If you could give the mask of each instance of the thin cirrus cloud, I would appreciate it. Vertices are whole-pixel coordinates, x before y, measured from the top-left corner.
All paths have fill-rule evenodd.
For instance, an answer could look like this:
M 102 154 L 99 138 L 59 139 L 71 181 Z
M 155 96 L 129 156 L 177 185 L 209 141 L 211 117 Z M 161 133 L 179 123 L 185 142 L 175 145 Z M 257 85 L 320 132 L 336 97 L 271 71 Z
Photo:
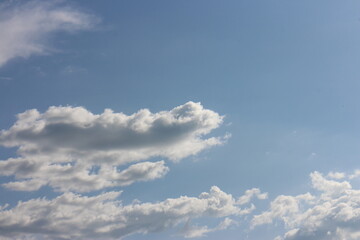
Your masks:
M 175 227 L 181 224 L 185 224 L 185 231 L 180 231 L 180 234 L 187 238 L 204 236 L 205 234 L 213 231 L 224 230 L 235 223 L 230 217 L 249 215 L 254 208 L 241 208 L 239 203 L 230 195 L 213 186 L 209 192 L 202 193 L 197 197 L 190 197 L 184 196 L 155 203 L 135 203 L 123 206 L 117 199 L 121 192 L 109 192 L 91 197 L 87 197 L 68 192 L 52 200 L 42 199 L 34 199 L 24 202 L 20 202 L 11 209 L 7 209 L 7 205 L 0 208 L 0 232 L 4 239 L 23 239 L 34 236 L 43 237 L 47 239 L 118 239 L 136 233 L 147 233 L 158 232 Z M 203 217 L 224 219 L 216 228 L 189 226 L 189 220 Z
M 7 188 L 15 190 L 31 191 L 36 190 L 45 185 L 49 185 L 57 191 L 68 191 L 87 192 L 101 189 L 106 187 L 125 186 L 137 181 L 147 181 L 162 177 L 169 171 L 164 161 L 150 162 L 145 160 L 155 157 L 160 157 L 176 161 L 189 156 L 194 155 L 207 148 L 224 143 L 227 137 L 203 137 L 222 124 L 223 116 L 211 110 L 204 109 L 200 103 L 188 102 L 169 111 L 164 111 L 153 113 L 146 109 L 141 110 L 131 115 L 126 115 L 122 113 L 115 113 L 108 108 L 101 114 L 94 114 L 82 107 L 50 107 L 46 112 L 41 113 L 33 109 L 20 114 L 13 126 L 0 132 L 0 145 L 7 147 L 18 147 L 19 157 L 0 161 L 0 175 L 7 176 L 15 176 L 17 181 L 2 184 Z
M 331 172 L 325 178 L 320 172 L 314 172 L 310 174 L 313 187 L 317 194 L 312 194 L 308 193 L 295 196 L 280 195 L 271 202 L 269 210 L 253 217 L 252 222 L 252 228 L 265 224 L 274 224 L 275 221 L 282 221 L 287 231 L 284 236 L 278 236 L 276 240 L 284 239 L 289 240 L 338 240 L 342 239 L 355 240 L 360 238 L 360 190 L 353 188 L 349 181 L 340 181 L 345 177 L 344 173 L 340 173 L 336 174 Z M 349 175 L 347 179 L 354 179 L 353 175 Z
M 8 61 L 17 57 L 27 58 L 33 55 L 41 55 L 50 53 L 52 49 L 47 43 L 46 39 L 52 34 L 58 32 L 74 32 L 82 30 L 89 30 L 99 22 L 99 18 L 93 15 L 81 11 L 66 5 L 59 1 L 35 1 L 25 3 L 11 1 L 0 4 L 0 67 L 7 63 Z

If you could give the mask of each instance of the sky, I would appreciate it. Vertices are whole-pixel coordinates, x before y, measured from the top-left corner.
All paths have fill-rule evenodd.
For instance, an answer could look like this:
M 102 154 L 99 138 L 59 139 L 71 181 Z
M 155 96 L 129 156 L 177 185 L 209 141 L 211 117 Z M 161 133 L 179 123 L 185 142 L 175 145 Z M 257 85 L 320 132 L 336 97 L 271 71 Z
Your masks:
M 181 0 L 125 0 L 121 1 L 67 0 L 36 1 L 4 0 L 0 2 L 0 240 L 59 240 L 170 239 L 327 240 L 360 239 L 360 73 L 360 1 L 310 0 L 295 1 L 275 0 Z

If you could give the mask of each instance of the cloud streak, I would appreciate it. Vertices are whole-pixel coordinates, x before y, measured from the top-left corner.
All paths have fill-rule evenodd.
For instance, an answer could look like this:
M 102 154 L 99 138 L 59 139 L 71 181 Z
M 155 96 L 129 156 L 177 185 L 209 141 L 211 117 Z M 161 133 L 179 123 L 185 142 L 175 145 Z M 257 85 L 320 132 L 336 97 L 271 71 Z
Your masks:
M 9 1 L 0 5 L 0 67 L 12 59 L 18 57 L 27 58 L 33 55 L 41 55 L 51 53 L 51 48 L 47 43 L 47 38 L 52 34 L 56 32 L 74 32 L 82 30 L 87 30 L 93 27 L 99 21 L 97 17 L 88 14 L 65 5 L 58 1 L 31 1 L 24 4 L 16 1 Z

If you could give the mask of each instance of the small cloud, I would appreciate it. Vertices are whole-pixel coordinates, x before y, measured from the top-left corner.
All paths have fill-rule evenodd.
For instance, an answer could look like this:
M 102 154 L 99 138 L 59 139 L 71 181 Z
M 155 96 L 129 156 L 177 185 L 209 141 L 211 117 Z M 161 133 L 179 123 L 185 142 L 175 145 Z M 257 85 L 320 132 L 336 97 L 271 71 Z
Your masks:
M 192 225 L 190 224 L 190 220 L 188 220 L 181 232 L 181 236 L 182 235 L 186 238 L 195 238 L 202 237 L 206 236 L 207 233 L 215 232 L 216 231 L 225 230 L 229 228 L 230 226 L 239 224 L 237 222 L 227 217 L 215 227 L 214 228 L 210 228 L 207 226 L 202 226 Z
M 0 81 L 11 81 L 13 78 L 10 77 L 0 76 Z
M 332 172 L 332 171 L 328 173 L 327 176 L 328 178 L 335 179 L 342 179 L 346 177 L 346 174 L 342 172 Z
M 349 179 L 353 179 L 359 177 L 360 175 L 360 170 L 358 169 L 354 170 L 354 173 L 349 176 Z
M 255 188 L 247 190 L 246 190 L 245 194 L 238 199 L 237 204 L 242 205 L 249 203 L 252 199 L 253 198 L 255 197 L 261 200 L 267 199 L 268 195 L 268 193 L 262 193 L 259 188 Z
M 73 74 L 81 74 L 86 73 L 88 72 L 86 68 L 75 66 L 67 65 L 69 66 L 66 66 L 62 71 L 61 69 L 61 73 L 66 75 Z
M 311 153 L 310 153 L 307 159 L 309 160 L 313 160 L 316 159 L 317 155 L 317 153 L 313 152 Z

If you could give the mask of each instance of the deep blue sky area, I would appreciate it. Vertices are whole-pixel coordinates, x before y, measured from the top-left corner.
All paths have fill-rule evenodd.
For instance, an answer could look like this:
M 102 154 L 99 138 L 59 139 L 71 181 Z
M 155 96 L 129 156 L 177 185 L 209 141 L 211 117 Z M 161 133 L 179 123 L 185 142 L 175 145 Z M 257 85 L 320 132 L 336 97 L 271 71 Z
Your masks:
M 146 202 L 154 202 L 181 196 L 196 196 L 216 185 L 224 192 L 239 196 L 247 189 L 255 187 L 269 193 L 270 200 L 281 194 L 297 195 L 311 190 L 309 174 L 316 171 L 326 174 L 331 171 L 351 173 L 360 167 L 360 70 L 360 2 L 353 0 L 346 1 L 326 0 L 313 1 L 255 0 L 230 0 L 226 1 L 204 0 L 156 0 L 152 1 L 140 0 L 110 1 L 80 0 L 61 3 L 97 19 L 90 29 L 46 32 L 36 37 L 36 43 L 47 47 L 40 52 L 25 57 L 15 56 L 0 65 L 0 129 L 9 129 L 16 120 L 16 114 L 35 108 L 44 113 L 50 106 L 81 106 L 98 115 L 107 108 L 130 115 L 146 107 L 152 112 L 166 111 L 190 101 L 199 102 L 206 108 L 225 116 L 223 124 L 208 135 L 217 137 L 232 134 L 225 144 L 208 149 L 175 163 L 161 156 L 149 159 L 153 161 L 166 160 L 170 171 L 162 178 L 107 190 L 124 190 L 120 198 L 126 205 L 137 199 Z M 245 224 L 241 223 L 229 230 L 208 233 L 204 239 L 255 239 L 272 239 L 283 232 L 282 225 L 262 226 L 254 230 L 247 230 Z M 0 204 L 8 203 L 14 207 L 19 200 L 24 201 L 39 197 L 53 198 L 61 194 L 46 186 L 37 191 L 23 192 L 0 188 Z M 172 228 L 147 235 L 133 234 L 127 239 L 178 239 L 184 239 L 177 233 L 182 224 Z M 0 159 L 5 160 L 17 156 L 15 148 L 0 147 Z M 259 202 L 255 214 L 263 212 L 269 203 Z M 213 227 L 217 225 L 217 221 L 205 219 L 197 221 Z M 0 14 L 0 36 L 2 31 L 6 8 Z M 15 176 L 0 177 L 1 183 L 6 183 Z M 103 192 L 98 190 L 87 195 L 92 196 Z

